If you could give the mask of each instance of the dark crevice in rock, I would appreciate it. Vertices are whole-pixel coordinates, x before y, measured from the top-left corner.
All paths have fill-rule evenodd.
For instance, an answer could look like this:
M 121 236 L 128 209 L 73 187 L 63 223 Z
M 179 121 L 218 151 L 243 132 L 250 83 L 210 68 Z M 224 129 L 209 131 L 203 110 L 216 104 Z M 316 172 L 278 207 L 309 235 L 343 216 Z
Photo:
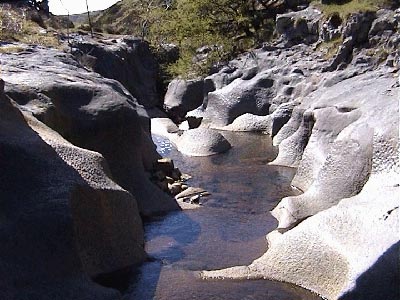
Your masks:
M 357 109 L 358 108 L 352 107 L 336 107 L 335 105 L 335 107 L 339 112 L 343 113 L 347 113 Z
M 109 273 L 102 274 L 95 276 L 92 280 L 96 283 L 100 285 L 105 287 L 110 288 L 117 290 L 123 294 L 123 293 L 127 291 L 131 282 L 131 279 L 133 275 L 133 267 L 129 267 Z

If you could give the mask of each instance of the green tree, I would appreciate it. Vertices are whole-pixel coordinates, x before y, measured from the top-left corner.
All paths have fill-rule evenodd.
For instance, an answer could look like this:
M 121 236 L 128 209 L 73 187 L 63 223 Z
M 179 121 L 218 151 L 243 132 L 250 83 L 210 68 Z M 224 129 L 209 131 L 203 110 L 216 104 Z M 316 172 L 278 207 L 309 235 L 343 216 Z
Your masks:
M 188 74 L 191 70 L 194 75 L 207 72 L 211 65 L 218 61 L 224 60 L 255 45 L 272 34 L 272 22 L 268 23 L 268 19 L 264 19 L 263 12 L 265 8 L 262 4 L 255 0 L 244 1 L 232 0 L 175 0 L 167 10 L 159 7 L 151 11 L 156 21 L 151 24 L 149 38 L 155 45 L 164 42 L 176 43 L 179 47 L 181 56 L 178 62 L 169 68 L 176 75 Z M 204 46 L 209 46 L 211 51 L 208 55 L 206 60 L 201 63 L 193 63 L 192 59 L 198 48 Z

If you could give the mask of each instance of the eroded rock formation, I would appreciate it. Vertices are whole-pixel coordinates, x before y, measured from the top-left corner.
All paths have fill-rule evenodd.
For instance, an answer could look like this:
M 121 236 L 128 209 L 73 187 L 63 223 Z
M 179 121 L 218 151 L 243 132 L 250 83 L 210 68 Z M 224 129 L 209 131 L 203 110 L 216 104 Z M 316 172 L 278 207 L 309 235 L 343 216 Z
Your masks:
M 380 45 L 394 45 L 399 39 L 395 12 L 379 11 L 377 15 L 357 14 L 350 18 L 348 23 L 338 26 L 345 37 L 344 42 L 332 60 L 318 58 L 318 51 L 306 52 L 309 48 L 303 44 L 284 49 L 268 48 L 278 65 L 268 65 L 264 50 L 256 53 L 265 69 L 260 72 L 269 72 L 287 79 L 290 64 L 302 78 L 299 82 L 288 81 L 293 87 L 295 97 L 282 100 L 291 105 L 286 123 L 273 133 L 275 145 L 279 145 L 279 155 L 273 163 L 298 168 L 291 185 L 303 191 L 302 195 L 284 198 L 272 212 L 279 223 L 278 228 L 267 236 L 269 246 L 265 254 L 248 266 L 240 266 L 222 270 L 202 272 L 204 278 L 267 278 L 294 283 L 316 292 L 328 299 L 398 299 L 400 294 L 397 283 L 399 279 L 399 173 L 399 81 L 398 77 L 399 55 L 398 48 L 385 48 L 390 52 L 379 60 L 366 54 L 372 51 L 378 53 Z M 271 133 L 271 123 L 275 112 L 282 108 L 282 104 L 272 108 L 266 116 L 242 114 L 222 129 L 229 130 L 244 129 L 251 130 L 257 129 Z M 242 84 L 241 80 L 236 79 L 218 92 L 233 90 Z M 215 119 L 226 120 L 230 114 L 221 109 L 213 111 Z M 205 123 L 210 114 L 207 109 L 192 112 L 202 116 Z M 375 34 L 381 27 L 386 29 L 386 42 Z M 224 100 L 237 101 L 236 94 L 226 93 Z M 277 98 L 276 91 L 268 101 L 272 105 Z M 287 44 L 288 38 L 284 36 L 282 42 Z M 211 127 L 217 125 L 211 117 Z M 383 25 L 381 15 L 386 15 Z M 362 31 L 356 30 L 359 26 L 363 27 Z M 286 62 L 280 59 L 284 57 L 288 58 Z M 308 61 L 309 54 L 314 59 Z
M 144 110 L 121 84 L 114 80 L 106 79 L 95 73 L 85 70 L 70 55 L 54 50 L 37 47 L 33 48 L 28 47 L 25 52 L 15 55 L 2 55 L 2 76 L 6 83 L 5 92 L 19 104 L 48 126 L 58 132 L 66 139 L 77 146 L 101 153 L 108 162 L 112 176 L 116 182 L 135 196 L 142 214 L 147 215 L 177 208 L 175 202 L 163 193 L 152 184 L 145 172 L 151 170 L 154 161 L 159 157 L 151 140 L 149 131 L 150 122 Z
M 284 198 L 272 212 L 279 222 L 278 229 L 268 235 L 269 249 L 262 257 L 254 261 L 250 266 L 218 271 L 205 272 L 206 277 L 270 278 L 282 281 L 289 281 L 312 290 L 329 299 L 377 299 L 377 295 L 386 299 L 395 299 L 399 296 L 398 281 L 399 277 L 398 262 L 399 190 L 399 154 L 398 141 L 399 85 L 393 75 L 383 70 L 348 79 L 333 86 L 314 92 L 304 99 L 299 108 L 313 118 L 311 131 L 308 122 L 303 121 L 295 132 L 287 136 L 280 144 L 279 156 L 274 163 L 299 167 L 292 184 L 305 192 L 299 196 Z
M 127 37 L 105 40 L 93 40 L 86 38 L 85 40 L 77 38 L 72 42 L 75 49 L 74 54 L 83 65 L 107 78 L 114 79 L 120 82 L 142 106 L 149 109 L 161 105 L 161 96 L 157 86 L 158 82 L 159 67 L 155 57 L 151 51 L 148 43 L 139 38 Z
M 142 261 L 145 257 L 143 246 L 143 231 L 136 200 L 132 195 L 114 182 L 106 161 L 101 154 L 75 146 L 37 119 L 29 112 L 7 97 L 1 88 L 0 101 L 0 180 L 1 184 L 0 195 L 2 209 L 0 230 L 1 250 L 0 262 L 1 286 L 0 296 L 4 299 L 119 299 L 118 292 L 98 286 L 91 281 L 89 276 L 111 272 Z
M 1 207 L 0 238 L 1 242 L 0 275 L 0 299 L 121 299 L 118 291 L 95 284 L 90 278 L 126 268 L 145 260 L 143 229 L 140 215 L 152 215 L 179 208 L 177 203 L 150 181 L 150 171 L 159 157 L 151 140 L 149 129 L 150 122 L 145 111 L 119 82 L 105 78 L 82 67 L 71 55 L 52 49 L 18 44 L 22 52 L 1 55 L 2 73 L 0 96 L 0 195 Z

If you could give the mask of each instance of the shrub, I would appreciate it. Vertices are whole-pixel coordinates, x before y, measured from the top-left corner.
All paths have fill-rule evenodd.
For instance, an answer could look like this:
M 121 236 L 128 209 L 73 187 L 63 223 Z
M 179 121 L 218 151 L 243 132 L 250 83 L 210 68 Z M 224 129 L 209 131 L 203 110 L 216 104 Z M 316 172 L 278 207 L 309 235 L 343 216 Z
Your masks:
M 347 18 L 351 14 L 357 12 L 365 12 L 370 11 L 374 12 L 381 8 L 394 8 L 399 6 L 398 0 L 358 0 L 336 1 L 332 1 L 332 3 L 325 4 L 321 4 L 321 0 L 314 0 L 312 3 L 322 11 L 326 17 L 328 17 L 334 14 L 339 14 L 343 19 Z
M 256 6 L 257 1 L 217 0 L 176 0 L 167 10 L 163 7 L 159 6 L 151 10 L 149 16 L 150 21 L 148 37 L 153 44 L 168 42 L 178 45 L 181 55 L 179 60 L 167 69 L 175 76 L 183 75 L 194 76 L 207 74 L 214 64 L 229 59 L 233 56 L 250 48 L 271 37 L 273 32 L 273 15 L 268 18 L 263 14 L 263 10 Z M 211 50 L 200 59 L 193 60 L 197 49 L 206 46 Z
M 227 59 L 240 52 L 257 45 L 271 37 L 274 29 L 274 19 L 277 12 L 276 7 L 270 8 L 272 1 L 248 0 L 158 0 L 124 0 L 107 9 L 103 14 L 96 18 L 95 23 L 110 32 L 135 35 L 148 40 L 155 47 L 161 44 L 170 43 L 178 45 L 180 50 L 180 59 L 166 68 L 175 76 L 191 74 L 195 76 L 207 73 L 212 65 L 217 61 Z M 204 59 L 192 61 L 196 53 L 196 48 L 207 46 L 213 50 Z

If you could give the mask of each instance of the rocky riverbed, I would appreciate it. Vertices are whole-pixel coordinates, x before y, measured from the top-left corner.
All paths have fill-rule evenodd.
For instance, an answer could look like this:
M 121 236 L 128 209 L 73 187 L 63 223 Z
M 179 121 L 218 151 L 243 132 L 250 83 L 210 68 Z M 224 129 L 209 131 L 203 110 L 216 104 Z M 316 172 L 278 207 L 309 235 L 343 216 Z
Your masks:
M 259 279 L 265 278 L 294 283 L 314 291 L 328 299 L 398 299 L 400 295 L 398 284 L 399 220 L 399 73 L 399 11 L 382 10 L 375 13 L 357 13 L 337 24 L 333 18 L 324 21 L 316 8 L 311 7 L 300 11 L 277 16 L 277 30 L 282 36 L 276 43 L 266 45 L 233 61 L 216 73 L 204 79 L 202 85 L 189 82 L 185 85 L 181 81 L 171 82 L 164 104 L 172 118 L 181 118 L 184 110 L 189 129 L 204 130 L 211 128 L 230 131 L 261 131 L 273 136 L 275 145 L 279 146 L 279 154 L 271 164 L 298 168 L 291 185 L 302 191 L 302 195 L 285 197 L 271 212 L 279 223 L 276 230 L 268 234 L 268 250 L 251 264 L 202 273 L 203 278 Z M 157 119 L 153 130 L 171 139 L 180 148 L 179 131 L 170 126 L 162 119 Z M 336 54 L 329 59 L 323 51 L 324 44 L 335 36 L 344 40 Z M 198 86 L 197 94 L 204 94 L 199 108 L 189 111 L 190 93 Z M 300 23 L 308 25 L 303 28 Z
M 222 268 L 238 263 L 249 263 L 262 254 L 266 246 L 265 234 L 276 227 L 277 222 L 268 212 L 277 204 L 282 197 L 296 194 L 289 185 L 295 172 L 293 168 L 272 166 L 267 164 L 275 158 L 277 154 L 270 137 L 262 134 L 225 132 L 225 137 L 232 145 L 232 149 L 220 155 L 201 157 L 190 157 L 182 154 L 164 139 L 158 137 L 154 137 L 161 153 L 172 158 L 176 166 L 191 173 L 194 177 L 186 182 L 193 186 L 205 186 L 211 195 L 201 198 L 201 206 L 185 204 L 185 210 L 154 218 L 145 223 L 146 250 L 152 259 L 133 271 L 124 299 L 174 299 L 178 300 L 191 299 L 251 299 L 256 300 L 301 299 L 305 300 L 320 299 L 317 295 L 292 285 L 263 280 L 223 280 L 202 280 L 198 275 L 198 271 L 207 268 Z
M 163 162 L 151 138 L 151 132 L 168 138 L 182 154 L 218 162 L 224 156 L 217 153 L 235 152 L 235 143 L 223 131 L 255 131 L 270 135 L 279 151 L 273 161 L 261 159 L 262 168 L 287 167 L 296 169 L 291 184 L 300 194 L 284 194 L 269 209 L 276 220 L 275 226 L 257 230 L 267 235 L 268 244 L 250 259 L 233 256 L 228 263 L 193 265 L 204 280 L 197 288 L 206 288 L 208 280 L 219 289 L 215 279 L 270 279 L 298 285 L 329 299 L 399 299 L 399 121 L 400 9 L 352 14 L 347 20 L 337 16 L 326 18 L 312 5 L 276 18 L 278 40 L 239 56 L 206 78 L 172 81 L 164 98 L 157 84 L 158 66 L 146 42 L 132 37 L 114 37 L 100 40 L 78 35 L 71 41 L 72 53 L 45 47 L 15 43 L 1 43 L 0 120 L 0 243 L 0 299 L 121 299 L 118 290 L 96 284 L 92 279 L 147 261 L 142 219 L 182 209 L 171 195 L 176 193 L 173 187 L 185 178 L 173 168 L 160 176 Z M 251 172 L 243 172 L 248 191 L 253 191 Z M 333 55 L 325 48 L 338 39 L 339 44 Z M 193 185 L 217 194 L 217 189 L 199 183 Z M 154 252 L 163 240 L 154 242 Z

